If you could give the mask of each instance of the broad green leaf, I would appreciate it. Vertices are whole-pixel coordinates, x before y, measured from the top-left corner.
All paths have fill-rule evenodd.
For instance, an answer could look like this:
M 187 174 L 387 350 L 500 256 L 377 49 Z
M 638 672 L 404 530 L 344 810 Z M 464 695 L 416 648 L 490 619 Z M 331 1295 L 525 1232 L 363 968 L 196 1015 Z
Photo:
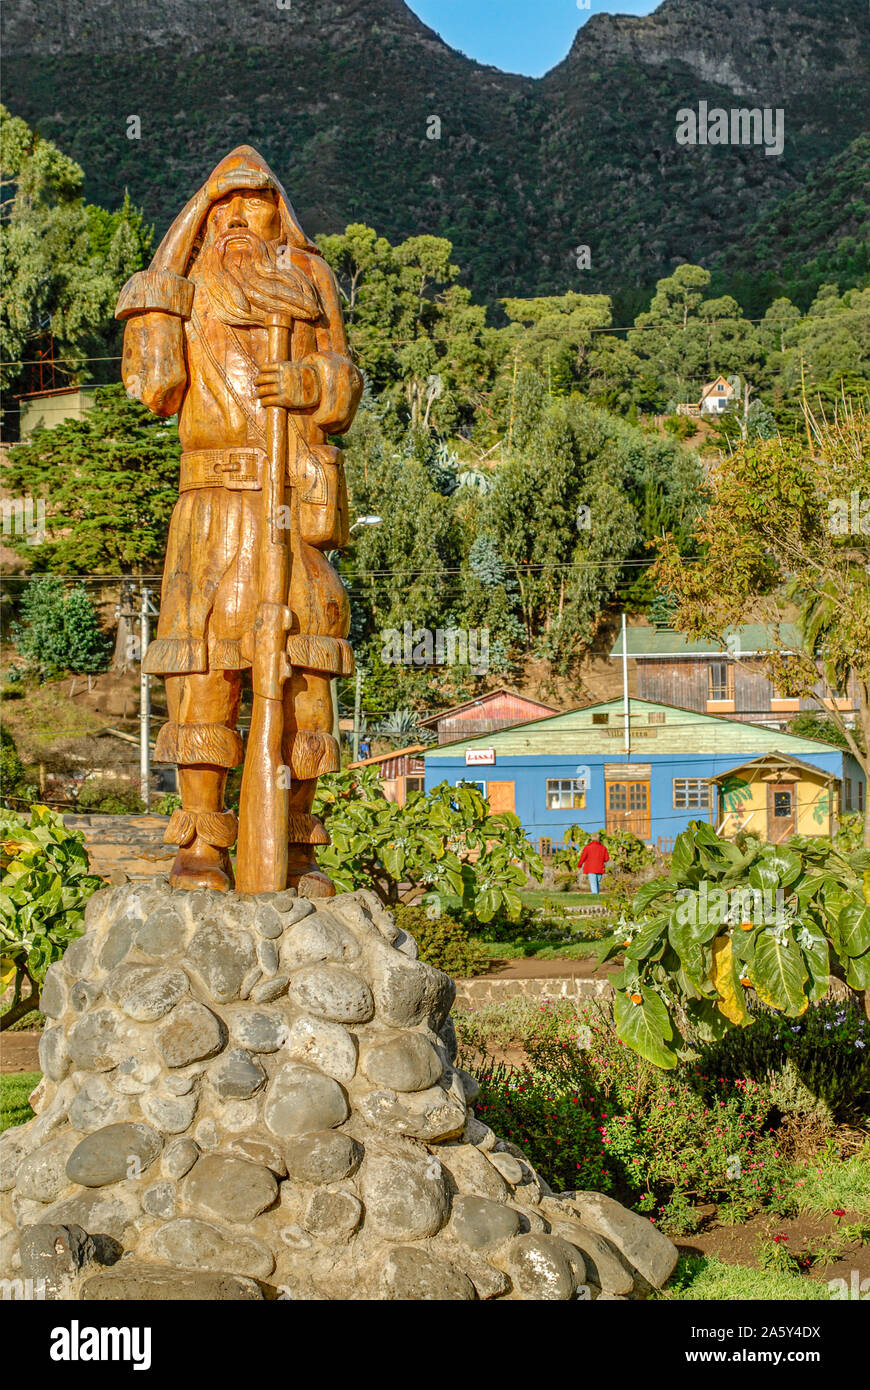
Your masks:
M 663 1069 L 673 1069 L 678 1063 L 678 1056 L 667 1044 L 661 1024 L 661 1012 L 667 1020 L 667 1012 L 658 996 L 647 989 L 641 989 L 642 1001 L 635 1005 L 623 991 L 616 994 L 614 1004 L 614 1015 L 618 1036 L 629 1046 L 640 1055 Z
M 830 955 L 827 939 L 820 933 L 811 931 L 806 927 L 799 935 L 800 947 L 810 975 L 810 1000 L 814 1003 L 819 1002 L 827 993 L 830 986 Z M 806 936 L 811 937 L 811 944 L 806 944 Z
M 795 881 L 800 875 L 802 871 L 802 863 L 800 857 L 790 849 L 778 846 L 764 852 L 763 863 L 769 868 L 775 871 L 780 885 L 786 887 Z
M 750 974 L 753 986 L 761 1001 L 794 1018 L 806 1011 L 809 1003 L 804 988 L 808 978 L 808 971 L 801 952 L 791 934 L 762 929 L 759 933 Z
M 839 948 L 840 953 L 852 957 L 862 956 L 870 947 L 870 906 L 859 902 L 852 902 L 845 905 L 840 912 L 838 920 Z
M 846 980 L 852 989 L 864 991 L 870 988 L 870 950 L 860 956 L 848 958 L 845 963 L 845 970 Z
M 685 1005 L 687 1014 L 701 1041 L 708 1043 L 719 1041 L 729 1033 L 730 1025 L 714 1002 L 707 999 L 689 999 Z M 746 1019 L 747 1026 L 754 1021 L 750 1014 Z
M 632 939 L 631 944 L 626 950 L 626 957 L 635 960 L 641 960 L 649 956 L 661 941 L 667 926 L 667 918 L 661 917 L 648 924 Z
M 663 895 L 673 893 L 673 884 L 667 879 L 655 879 L 641 886 L 637 891 L 632 902 L 632 909 L 637 914 L 642 914 L 652 901 Z

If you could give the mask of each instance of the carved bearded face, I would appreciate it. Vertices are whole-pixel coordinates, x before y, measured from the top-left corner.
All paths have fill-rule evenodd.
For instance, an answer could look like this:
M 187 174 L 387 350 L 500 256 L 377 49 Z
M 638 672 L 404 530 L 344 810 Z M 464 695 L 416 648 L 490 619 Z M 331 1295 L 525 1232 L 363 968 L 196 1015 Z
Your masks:
M 321 311 L 316 291 L 307 277 L 291 264 L 288 257 L 281 257 L 281 215 L 275 193 L 267 189 L 253 189 L 229 194 L 213 203 L 206 218 L 202 248 L 189 274 L 207 297 L 207 310 L 226 324 L 236 327 L 263 327 L 268 315 L 278 313 L 289 318 L 315 319 Z

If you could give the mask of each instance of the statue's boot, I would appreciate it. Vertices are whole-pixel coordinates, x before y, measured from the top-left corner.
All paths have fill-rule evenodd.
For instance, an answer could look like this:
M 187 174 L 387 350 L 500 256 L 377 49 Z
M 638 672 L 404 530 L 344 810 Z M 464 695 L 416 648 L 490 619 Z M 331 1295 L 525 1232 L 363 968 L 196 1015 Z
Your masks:
M 169 878 L 172 888 L 192 889 L 207 888 L 222 891 L 230 891 L 234 886 L 234 878 L 228 850 L 208 844 L 201 836 L 197 835 L 192 845 L 179 850 L 173 863 Z
M 236 817 L 232 812 L 222 810 L 227 770 L 214 766 L 180 767 L 178 772 L 183 807 L 174 812 L 164 837 L 166 841 L 180 846 L 170 873 L 170 885 L 175 888 L 190 889 L 205 888 L 229 892 L 235 885 L 229 850 L 237 838 L 238 828 Z

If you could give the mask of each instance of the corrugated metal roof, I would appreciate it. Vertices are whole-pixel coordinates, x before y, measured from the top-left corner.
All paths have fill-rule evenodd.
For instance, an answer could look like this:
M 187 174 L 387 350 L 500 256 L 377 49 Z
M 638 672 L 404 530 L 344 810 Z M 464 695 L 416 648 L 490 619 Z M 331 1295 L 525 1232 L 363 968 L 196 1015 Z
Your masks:
M 702 639 L 694 640 L 675 630 L 644 626 L 631 627 L 627 629 L 626 651 L 628 656 L 646 658 L 700 655 L 723 656 L 746 656 L 774 649 L 793 651 L 800 648 L 800 637 L 793 623 L 781 623 L 778 638 L 770 628 L 755 623 L 727 629 L 725 635 L 727 644 L 724 648 L 718 643 Z M 623 653 L 621 633 L 610 651 L 611 658 L 621 658 Z
M 508 696 L 525 704 L 545 712 L 558 713 L 558 709 L 543 702 L 521 694 L 506 687 L 501 687 L 494 690 L 487 691 L 475 698 L 436 713 L 418 721 L 420 727 L 428 727 L 448 717 L 453 716 L 465 710 L 486 705 L 499 697 Z
M 348 768 L 360 768 L 374 765 L 406 755 L 412 755 L 424 751 L 429 745 L 415 744 L 374 756 L 348 764 Z
M 742 753 L 756 754 L 765 749 L 807 754 L 847 751 L 822 740 L 810 739 L 727 716 L 707 714 L 669 704 L 630 697 L 632 756 L 733 750 L 736 759 Z M 461 756 L 466 749 L 492 748 L 500 755 L 526 757 L 603 752 L 610 748 L 616 755 L 621 751 L 623 710 L 621 697 L 481 735 L 427 748 L 425 761 Z M 592 724 L 593 713 L 608 712 L 612 720 L 606 727 Z M 647 717 L 650 711 L 665 712 L 665 723 L 650 726 Z M 646 726 L 637 725 L 636 720 L 647 719 Z

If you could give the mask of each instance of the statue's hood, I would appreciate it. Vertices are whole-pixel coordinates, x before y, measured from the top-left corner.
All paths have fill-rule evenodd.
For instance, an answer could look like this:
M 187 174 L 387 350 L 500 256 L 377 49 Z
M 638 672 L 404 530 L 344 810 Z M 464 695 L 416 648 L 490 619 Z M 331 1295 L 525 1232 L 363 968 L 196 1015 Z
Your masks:
M 236 169 L 243 168 L 267 173 L 273 182 L 277 192 L 282 225 L 283 240 L 289 245 L 320 255 L 317 245 L 308 239 L 301 226 L 286 192 L 265 159 L 251 146 L 241 145 L 224 157 L 215 168 L 206 183 L 223 173 Z

